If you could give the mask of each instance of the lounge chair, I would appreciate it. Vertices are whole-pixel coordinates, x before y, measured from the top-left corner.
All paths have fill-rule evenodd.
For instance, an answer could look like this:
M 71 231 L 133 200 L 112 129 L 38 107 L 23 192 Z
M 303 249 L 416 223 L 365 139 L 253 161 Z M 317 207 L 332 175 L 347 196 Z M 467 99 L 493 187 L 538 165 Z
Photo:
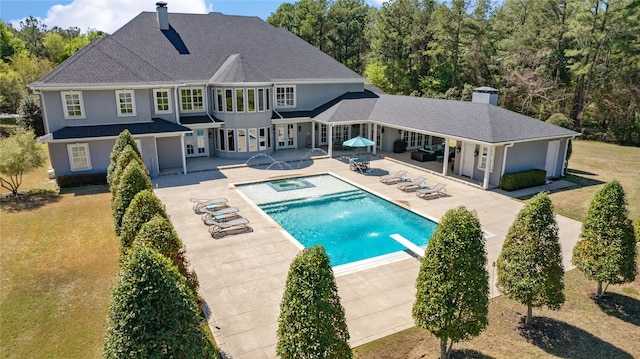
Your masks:
M 226 198 L 219 198 L 217 199 L 209 200 L 201 202 L 194 202 L 193 209 L 196 214 L 203 214 L 205 210 L 215 211 L 224 208 L 228 207 L 227 200 Z
M 400 182 L 397 184 L 397 188 L 402 190 L 403 191 L 407 191 L 417 189 L 419 189 L 423 183 L 426 179 L 425 177 L 421 176 L 414 180 L 405 182 Z
M 402 170 L 399 171 L 392 175 L 385 175 L 380 177 L 379 181 L 386 184 L 391 184 L 396 183 L 402 181 L 403 177 L 406 175 L 406 171 Z
M 248 225 L 249 221 L 245 218 L 238 218 L 233 220 L 225 222 L 219 222 L 208 229 L 212 237 L 216 238 L 220 238 L 228 234 L 236 233 L 251 232 L 254 230 Z
M 193 204 L 193 208 L 195 211 L 197 207 L 200 207 L 206 205 L 218 203 L 223 203 L 228 202 L 226 198 L 205 199 L 190 198 L 190 200 Z
M 234 207 L 226 207 L 216 211 L 207 210 L 206 208 L 202 210 L 203 214 L 201 217 L 204 223 L 207 219 L 211 219 L 219 221 L 224 221 L 240 217 L 238 213 L 239 212 L 238 208 Z
M 441 183 L 437 183 L 437 184 L 430 188 L 420 189 L 416 191 L 416 195 L 421 198 L 423 198 L 430 195 L 442 195 L 446 194 L 446 192 L 445 188 L 446 184 Z

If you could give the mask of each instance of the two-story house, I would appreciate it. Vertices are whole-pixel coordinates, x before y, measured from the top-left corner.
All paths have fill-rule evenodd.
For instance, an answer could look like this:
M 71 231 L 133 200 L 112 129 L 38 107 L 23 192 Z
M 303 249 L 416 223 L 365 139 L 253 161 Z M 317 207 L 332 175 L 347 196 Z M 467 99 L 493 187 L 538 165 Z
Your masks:
M 531 168 L 546 168 L 549 177 L 560 176 L 566 153 L 567 141 L 577 133 L 497 107 L 494 89 L 480 88 L 473 103 L 389 95 L 365 89 L 365 79 L 288 31 L 270 25 L 256 17 L 229 16 L 218 13 L 200 14 L 169 14 L 166 2 L 157 2 L 156 12 L 143 12 L 111 35 L 94 41 L 30 86 L 40 95 L 47 134 L 39 139 L 48 144 L 52 164 L 57 175 L 106 172 L 115 138 L 127 128 L 137 140 L 144 162 L 153 177 L 168 168 L 186 168 L 186 158 L 201 156 L 240 159 L 286 149 L 325 146 L 331 155 L 333 145 L 358 134 L 376 141 L 375 150 L 392 151 L 398 139 L 404 140 L 410 150 L 432 144 L 442 145 L 445 164 L 450 154 L 459 152 L 453 172 L 483 181 L 483 188 L 499 184 L 500 175 L 506 172 Z M 442 172 L 446 176 L 449 166 L 442 165 Z

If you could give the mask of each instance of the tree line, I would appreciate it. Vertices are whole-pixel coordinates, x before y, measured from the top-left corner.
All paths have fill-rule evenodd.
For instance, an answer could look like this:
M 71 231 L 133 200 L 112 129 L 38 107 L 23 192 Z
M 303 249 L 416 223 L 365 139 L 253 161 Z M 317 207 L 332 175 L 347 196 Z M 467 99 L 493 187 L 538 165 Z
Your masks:
M 640 2 L 636 0 L 457 0 L 446 1 L 428 0 L 393 0 L 385 2 L 380 9 L 367 5 L 364 0 L 301 0 L 294 3 L 284 3 L 266 20 L 273 25 L 285 28 L 365 77 L 387 93 L 462 100 L 470 100 L 473 87 L 490 86 L 500 90 L 500 106 L 544 121 L 554 114 L 565 116 L 568 127 L 583 133 L 583 138 L 640 146 Z

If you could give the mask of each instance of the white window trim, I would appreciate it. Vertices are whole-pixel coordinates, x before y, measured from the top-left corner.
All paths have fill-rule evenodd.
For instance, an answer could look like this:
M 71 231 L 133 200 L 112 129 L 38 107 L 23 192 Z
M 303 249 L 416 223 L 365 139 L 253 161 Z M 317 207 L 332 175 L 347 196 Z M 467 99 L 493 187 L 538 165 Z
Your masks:
M 246 95 L 246 89 L 242 88 L 234 88 L 233 90 L 234 108 L 234 112 L 241 113 L 245 113 L 246 111 L 247 106 Z M 237 98 L 238 91 L 242 91 L 242 100 L 243 110 L 239 110 L 238 107 L 238 96 Z
M 225 103 L 225 96 L 224 89 L 222 88 L 215 88 L 213 89 L 214 107 L 214 111 L 219 112 L 226 112 L 224 111 Z M 220 93 L 222 101 L 221 105 L 218 102 L 218 91 L 222 92 Z
M 205 111 L 207 105 L 206 102 L 206 92 L 204 88 L 202 87 L 194 86 L 196 87 L 182 87 L 179 89 L 179 93 L 180 99 L 179 98 L 180 106 L 180 112 L 188 113 L 197 112 L 201 112 Z M 191 90 L 191 99 L 192 109 L 188 110 L 183 108 L 184 103 L 183 102 L 182 90 Z M 193 102 L 193 90 L 200 90 L 201 95 L 202 99 L 202 109 L 194 109 Z
M 127 117 L 136 116 L 136 110 L 135 91 L 133 90 L 116 90 L 115 93 L 116 106 L 117 116 L 120 117 Z M 129 94 L 131 95 L 131 99 L 132 113 L 123 113 L 121 108 L 120 105 L 120 95 L 123 94 Z
M 479 156 L 477 168 L 480 170 L 485 170 L 485 166 L 482 164 L 487 162 L 486 161 L 486 160 L 482 161 L 484 157 L 485 159 L 489 150 L 489 147 L 481 145 L 479 149 Z M 489 160 L 490 172 L 494 172 L 493 171 L 495 155 L 495 150 L 494 148 L 491 152 L 491 157 Z
M 63 110 L 63 114 L 65 119 L 82 119 L 86 118 L 83 100 L 83 95 L 81 91 L 64 91 L 59 94 L 61 94 L 61 98 Z M 77 116 L 69 116 L 68 111 L 66 97 L 68 95 L 78 95 L 79 103 L 80 107 L 81 115 Z
M 224 98 L 223 96 L 225 111 L 223 112 L 231 113 L 236 112 L 236 107 L 235 90 L 232 88 L 225 88 L 223 92 Z M 227 91 L 231 91 L 231 108 L 229 109 L 227 105 Z
M 72 144 L 67 144 L 67 149 L 70 167 L 70 168 L 72 172 L 83 171 L 91 170 L 92 169 L 90 152 L 88 143 L 74 143 Z M 72 153 L 72 148 L 75 147 L 79 147 L 77 146 L 81 146 L 85 148 L 85 150 L 87 161 L 87 168 L 76 168 L 75 165 L 74 159 Z
M 169 89 L 165 89 L 161 88 L 159 89 L 153 89 L 154 107 L 154 112 L 157 114 L 163 114 L 172 113 L 171 98 L 171 94 Z M 168 110 L 161 110 L 163 111 L 158 110 L 158 101 L 157 92 L 165 92 L 167 93 L 168 103 Z
M 245 111 L 249 113 L 253 113 L 258 112 L 257 109 L 258 105 L 257 100 L 257 89 L 255 88 L 247 88 L 245 91 Z M 253 105 L 254 107 L 252 111 L 249 107 L 250 100 L 250 96 L 249 94 L 252 89 L 253 91 L 253 101 Z
M 297 107 L 297 96 L 296 85 L 278 85 L 275 89 L 275 107 L 278 108 L 293 108 Z M 293 104 L 291 105 L 287 105 L 286 102 L 287 101 L 286 96 L 286 92 L 287 88 L 292 88 L 293 96 Z M 278 90 L 283 88 L 284 92 L 284 105 L 282 105 L 282 106 L 278 104 Z

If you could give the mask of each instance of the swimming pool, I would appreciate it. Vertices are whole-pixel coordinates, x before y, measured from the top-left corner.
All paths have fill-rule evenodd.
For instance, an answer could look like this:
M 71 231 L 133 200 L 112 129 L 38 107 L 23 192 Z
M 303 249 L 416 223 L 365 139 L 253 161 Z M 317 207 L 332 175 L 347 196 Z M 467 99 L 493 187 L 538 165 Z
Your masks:
M 305 182 L 313 183 L 313 187 L 276 193 L 266 182 L 238 185 L 239 189 L 303 246 L 309 247 L 319 243 L 325 247 L 333 266 L 338 266 L 405 250 L 407 249 L 389 236 L 399 234 L 416 245 L 425 247 L 435 228 L 437 223 L 370 193 L 328 174 L 315 176 L 304 177 Z

